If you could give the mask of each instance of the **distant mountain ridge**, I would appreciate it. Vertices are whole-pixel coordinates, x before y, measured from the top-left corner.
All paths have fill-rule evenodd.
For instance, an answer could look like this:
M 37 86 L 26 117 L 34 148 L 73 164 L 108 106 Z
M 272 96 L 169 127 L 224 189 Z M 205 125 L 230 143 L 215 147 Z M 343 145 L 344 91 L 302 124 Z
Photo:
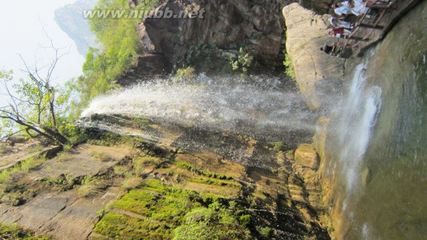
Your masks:
M 90 47 L 95 47 L 98 45 L 94 33 L 90 29 L 89 23 L 83 16 L 83 10 L 92 9 L 95 5 L 97 1 L 95 0 L 77 0 L 75 3 L 67 5 L 55 11 L 55 21 L 59 26 L 75 43 L 80 54 L 84 55 L 85 57 L 87 52 Z

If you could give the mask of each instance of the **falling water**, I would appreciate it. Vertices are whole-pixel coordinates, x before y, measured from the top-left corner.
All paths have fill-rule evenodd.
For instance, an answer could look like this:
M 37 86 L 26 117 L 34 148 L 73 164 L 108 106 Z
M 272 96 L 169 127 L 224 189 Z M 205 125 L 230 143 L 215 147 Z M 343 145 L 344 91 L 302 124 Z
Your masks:
M 377 117 L 381 107 L 381 89 L 377 86 L 366 87 L 366 64 L 359 64 L 356 68 L 348 93 L 339 107 L 337 112 L 338 124 L 335 133 L 338 139 L 339 151 L 338 156 L 348 194 L 350 195 L 360 180 L 359 177 L 364 156 L 367 150 L 371 136 L 372 131 L 376 123 Z
M 307 109 L 302 97 L 296 93 L 284 90 L 280 79 L 252 77 L 250 81 L 239 80 L 231 78 L 209 78 L 203 75 L 192 81 L 183 81 L 161 80 L 142 84 L 95 99 L 81 116 L 86 117 L 95 114 L 112 115 L 116 114 L 134 117 L 143 117 L 157 121 L 173 123 L 188 127 L 209 128 L 207 129 L 234 131 L 246 133 L 260 133 L 264 134 L 279 133 L 290 129 L 295 130 L 310 131 L 314 129 L 315 114 Z

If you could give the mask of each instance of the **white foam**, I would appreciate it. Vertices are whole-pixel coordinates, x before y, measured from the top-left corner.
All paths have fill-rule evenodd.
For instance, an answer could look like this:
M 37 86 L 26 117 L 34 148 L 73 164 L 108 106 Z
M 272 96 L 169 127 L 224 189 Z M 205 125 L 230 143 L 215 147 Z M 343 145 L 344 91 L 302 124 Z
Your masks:
M 172 122 L 184 125 L 224 129 L 234 129 L 244 126 L 247 131 L 270 128 L 280 132 L 282 128 L 302 130 L 314 130 L 313 112 L 308 111 L 302 98 L 297 94 L 278 88 L 276 79 L 263 79 L 255 84 L 251 84 L 243 82 L 236 82 L 232 79 L 212 80 L 202 75 L 199 80 L 191 83 L 167 81 L 157 81 L 153 83 L 147 83 L 99 97 L 93 100 L 88 109 L 83 112 L 82 117 L 88 117 L 94 114 L 117 114 L 131 116 L 138 116 Z

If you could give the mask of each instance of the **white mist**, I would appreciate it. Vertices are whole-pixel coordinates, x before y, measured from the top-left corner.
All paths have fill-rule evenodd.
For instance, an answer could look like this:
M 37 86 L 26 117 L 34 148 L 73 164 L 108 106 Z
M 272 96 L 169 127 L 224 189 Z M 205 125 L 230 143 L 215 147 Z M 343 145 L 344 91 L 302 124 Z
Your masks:
M 279 80 L 266 78 L 251 83 L 239 81 L 231 78 L 211 79 L 202 75 L 198 80 L 190 83 L 161 80 L 151 83 L 146 83 L 104 96 L 95 99 L 81 117 L 88 117 L 94 114 L 112 115 L 117 114 L 135 117 L 143 117 L 162 122 L 169 122 L 191 127 L 200 127 L 209 129 L 232 130 L 242 130 L 246 133 L 268 129 L 272 131 L 279 132 L 286 129 L 313 131 L 315 115 L 308 110 L 301 96 L 295 93 L 285 91 L 277 86 Z

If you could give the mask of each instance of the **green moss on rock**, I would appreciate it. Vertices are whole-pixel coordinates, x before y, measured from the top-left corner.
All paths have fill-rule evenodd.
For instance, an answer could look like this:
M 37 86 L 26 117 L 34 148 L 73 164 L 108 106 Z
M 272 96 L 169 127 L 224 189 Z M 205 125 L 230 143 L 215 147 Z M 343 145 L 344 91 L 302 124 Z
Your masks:
M 48 240 L 51 238 L 44 236 L 36 236 L 32 233 L 24 230 L 16 226 L 12 225 L 6 225 L 0 224 L 0 239 L 4 239 L 23 240 Z
M 165 185 L 158 180 L 150 179 L 145 181 L 140 189 L 131 191 L 113 204 L 110 211 L 104 215 L 95 228 L 95 232 L 110 238 L 114 238 L 119 236 L 124 239 L 199 239 L 252 239 L 248 225 L 250 221 L 250 216 L 243 215 L 243 207 L 230 200 L 211 194 L 204 194 L 186 190 L 179 189 L 175 187 Z

